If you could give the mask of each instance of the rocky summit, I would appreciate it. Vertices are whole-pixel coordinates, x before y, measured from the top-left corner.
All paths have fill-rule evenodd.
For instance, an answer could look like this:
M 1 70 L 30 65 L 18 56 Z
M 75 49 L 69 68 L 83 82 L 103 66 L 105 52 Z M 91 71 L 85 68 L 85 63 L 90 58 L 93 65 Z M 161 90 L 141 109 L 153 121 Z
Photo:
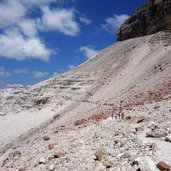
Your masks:
M 128 39 L 138 37 L 152 34 L 162 30 L 171 30 L 171 1 L 169 0 L 150 0 L 150 2 L 146 4 L 141 7 L 122 25 L 118 31 L 117 35 L 117 39 L 118 41 L 122 41 Z

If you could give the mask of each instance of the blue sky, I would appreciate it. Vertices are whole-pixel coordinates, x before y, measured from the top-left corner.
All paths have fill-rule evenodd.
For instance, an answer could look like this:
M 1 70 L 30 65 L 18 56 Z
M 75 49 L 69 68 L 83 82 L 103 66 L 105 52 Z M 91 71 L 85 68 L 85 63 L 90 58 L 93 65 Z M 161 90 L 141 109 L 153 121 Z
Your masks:
M 96 54 L 104 48 L 110 45 L 116 41 L 116 31 L 123 21 L 131 15 L 138 7 L 147 2 L 147 0 L 121 0 L 117 1 L 111 0 L 0 0 L 0 88 L 17 85 L 30 85 L 49 78 L 55 75 L 68 70 L 80 64 Z

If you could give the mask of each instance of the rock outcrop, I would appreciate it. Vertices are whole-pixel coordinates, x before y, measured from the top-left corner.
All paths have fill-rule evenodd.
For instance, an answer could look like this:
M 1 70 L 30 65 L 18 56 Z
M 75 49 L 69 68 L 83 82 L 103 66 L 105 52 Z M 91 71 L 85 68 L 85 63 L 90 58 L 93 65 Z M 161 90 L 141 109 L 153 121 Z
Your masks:
M 166 30 L 171 30 L 171 1 L 169 0 L 150 0 L 150 2 L 144 5 L 140 8 L 128 19 L 125 22 L 120 28 L 118 31 L 117 36 L 117 40 L 120 41 L 121 41 L 132 38 L 137 37 L 148 35 L 155 33 L 159 31 Z

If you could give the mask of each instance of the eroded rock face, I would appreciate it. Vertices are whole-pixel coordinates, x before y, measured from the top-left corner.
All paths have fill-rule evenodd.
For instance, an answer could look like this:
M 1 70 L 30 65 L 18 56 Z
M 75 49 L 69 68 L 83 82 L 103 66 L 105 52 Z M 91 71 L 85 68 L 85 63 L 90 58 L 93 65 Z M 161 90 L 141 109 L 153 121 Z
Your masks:
M 120 41 L 121 41 L 132 38 L 137 37 L 148 35 L 155 33 L 159 31 L 166 30 L 171 30 L 171 1 L 169 0 L 150 0 L 150 2 L 149 3 L 144 5 L 140 8 L 127 20 L 125 22 L 120 28 L 118 31 L 117 36 L 117 40 Z

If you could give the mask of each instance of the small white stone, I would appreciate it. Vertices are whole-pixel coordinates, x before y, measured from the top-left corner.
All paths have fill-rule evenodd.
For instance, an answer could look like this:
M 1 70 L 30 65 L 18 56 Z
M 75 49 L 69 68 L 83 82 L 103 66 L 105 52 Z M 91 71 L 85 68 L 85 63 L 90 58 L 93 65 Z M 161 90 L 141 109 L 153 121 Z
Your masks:
M 165 141 L 170 142 L 171 142 L 171 134 L 170 134 L 165 137 Z
M 49 171 L 53 171 L 55 169 L 54 165 L 50 165 L 48 169 Z
M 41 157 L 39 161 L 40 166 L 41 164 L 45 164 L 46 162 L 45 158 L 43 157 Z
M 39 167 L 39 171 L 43 171 L 48 169 L 47 168 L 46 165 L 40 165 Z M 34 171 L 37 171 L 37 167 L 36 170 Z
M 93 171 L 104 171 L 105 169 L 104 165 L 100 162 L 96 163 L 96 164 L 93 169 Z
M 124 154 L 125 153 L 122 153 L 118 154 L 116 158 L 119 159 L 117 158 L 121 158 Z

